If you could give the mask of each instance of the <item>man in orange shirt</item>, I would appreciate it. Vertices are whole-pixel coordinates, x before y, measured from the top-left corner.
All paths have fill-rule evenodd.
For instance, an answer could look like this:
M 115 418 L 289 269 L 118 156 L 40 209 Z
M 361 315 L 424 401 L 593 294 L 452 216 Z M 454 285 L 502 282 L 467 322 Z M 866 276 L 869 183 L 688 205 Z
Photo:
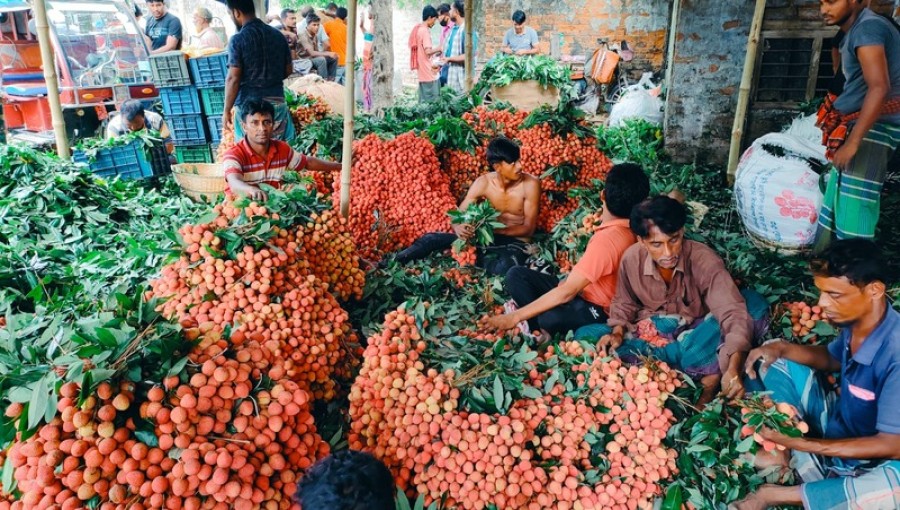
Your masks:
M 628 224 L 632 208 L 647 198 L 650 190 L 649 179 L 640 166 L 626 163 L 614 166 L 607 176 L 605 189 L 601 193 L 603 208 L 600 227 L 590 240 L 584 255 L 565 280 L 559 282 L 557 277 L 519 266 L 510 268 L 506 276 L 505 285 L 519 309 L 486 319 L 485 326 L 497 330 L 508 330 L 527 320 L 529 328 L 535 334 L 539 329 L 549 334 L 572 331 L 589 324 L 606 322 L 616 288 L 619 263 L 625 251 L 637 241 Z
M 346 20 L 348 13 L 347 9 L 339 6 L 336 10 L 335 18 L 323 24 L 323 27 L 330 41 L 332 51 L 338 55 L 338 66 L 336 76 L 336 82 L 340 84 L 344 84 L 347 43 L 347 22 Z

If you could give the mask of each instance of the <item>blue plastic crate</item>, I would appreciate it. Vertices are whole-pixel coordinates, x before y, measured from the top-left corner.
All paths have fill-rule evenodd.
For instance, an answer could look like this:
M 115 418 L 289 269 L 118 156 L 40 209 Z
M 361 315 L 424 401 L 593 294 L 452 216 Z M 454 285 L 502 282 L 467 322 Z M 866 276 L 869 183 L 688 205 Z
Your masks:
M 223 52 L 208 56 L 189 59 L 190 72 L 194 84 L 199 88 L 224 87 L 228 72 L 227 61 L 227 53 Z
M 210 138 L 212 143 L 216 144 L 220 143 L 221 139 L 222 131 L 223 127 L 222 116 L 221 115 L 217 116 L 207 116 L 207 123 L 209 128 Z
M 190 115 L 188 116 L 170 116 L 166 120 L 170 130 L 174 144 L 179 146 L 188 145 L 200 145 L 208 143 L 206 133 L 206 129 L 203 116 L 199 115 Z
M 160 96 L 163 106 L 163 110 L 167 116 L 174 115 L 195 115 L 201 113 L 201 107 L 199 95 L 196 87 L 190 86 L 180 87 L 164 88 L 160 89 Z
M 118 176 L 123 179 L 145 178 L 152 175 L 152 168 L 143 156 L 137 143 L 132 142 L 126 145 L 98 150 L 95 158 L 92 162 L 85 152 L 76 150 L 73 155 L 73 161 L 86 164 L 94 174 L 104 178 L 111 179 Z

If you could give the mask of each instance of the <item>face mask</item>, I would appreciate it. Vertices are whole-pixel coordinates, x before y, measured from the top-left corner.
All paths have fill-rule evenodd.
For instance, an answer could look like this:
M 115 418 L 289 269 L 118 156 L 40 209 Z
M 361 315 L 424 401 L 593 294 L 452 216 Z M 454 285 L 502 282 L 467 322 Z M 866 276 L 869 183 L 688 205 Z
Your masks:
M 449 23 L 449 21 L 447 20 L 442 20 L 441 19 L 440 24 L 442 27 L 446 27 Z

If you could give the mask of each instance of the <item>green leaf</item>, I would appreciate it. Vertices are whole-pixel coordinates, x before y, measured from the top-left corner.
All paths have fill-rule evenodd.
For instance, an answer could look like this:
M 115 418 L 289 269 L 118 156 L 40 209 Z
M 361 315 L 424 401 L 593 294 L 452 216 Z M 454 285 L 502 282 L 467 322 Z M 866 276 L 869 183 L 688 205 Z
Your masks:
M 500 376 L 495 376 L 493 384 L 493 397 L 498 410 L 500 410 L 503 408 L 504 398 L 504 389 L 499 377 Z
M 735 447 L 735 451 L 740 453 L 744 453 L 748 452 L 752 449 L 755 444 L 755 440 L 751 435 L 745 438 Z
M 26 403 L 30 401 L 32 397 L 33 393 L 33 389 L 28 387 L 18 386 L 12 388 L 6 396 L 11 402 L 22 403 Z
M 396 510 L 412 510 L 410 506 L 409 501 L 406 495 L 402 490 L 398 487 L 396 497 Z
M 14 469 L 12 461 L 5 461 L 0 475 L 0 481 L 2 484 L 3 492 L 7 494 L 13 494 L 16 487 L 16 481 L 14 477 L 15 467 Z
M 184 357 L 178 361 L 168 370 L 167 375 L 169 377 L 181 374 L 190 358 Z
M 44 418 L 47 411 L 49 387 L 47 378 L 50 376 L 48 375 L 40 379 L 32 393 L 32 397 L 29 403 L 28 414 L 28 428 L 32 429 L 38 426 Z
M 140 441 L 145 444 L 149 447 L 154 448 L 159 446 L 157 434 L 151 430 L 139 429 L 135 431 L 135 437 Z
M 682 487 L 679 485 L 672 485 L 666 493 L 666 496 L 659 510 L 679 510 L 683 507 L 684 501 L 682 491 Z
M 543 395 L 540 390 L 529 385 L 525 385 L 522 389 L 521 393 L 523 397 L 531 399 L 540 399 Z
M 559 378 L 559 371 L 554 371 L 548 378 L 544 386 L 544 393 L 548 395 L 556 384 Z

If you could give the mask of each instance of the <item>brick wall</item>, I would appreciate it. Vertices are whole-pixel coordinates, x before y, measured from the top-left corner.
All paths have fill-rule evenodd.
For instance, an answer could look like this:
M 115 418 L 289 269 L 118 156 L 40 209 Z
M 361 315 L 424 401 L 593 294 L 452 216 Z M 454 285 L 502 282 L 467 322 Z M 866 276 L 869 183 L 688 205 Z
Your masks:
M 636 70 L 662 70 L 665 53 L 665 40 L 669 17 L 669 2 L 658 0 L 548 0 L 541 1 L 522 0 L 485 0 L 476 5 L 475 16 L 481 18 L 476 24 L 479 31 L 481 57 L 489 58 L 499 51 L 506 31 L 512 27 L 511 14 L 518 9 L 525 11 L 528 18 L 526 23 L 539 33 L 541 51 L 549 55 L 551 37 L 564 36 L 563 55 L 588 55 L 597 47 L 596 40 L 602 37 L 615 41 L 625 40 L 635 53 L 635 58 L 629 67 Z
M 682 0 L 682 12 L 678 23 L 672 80 L 667 99 L 666 148 L 678 161 L 723 164 L 727 158 L 754 4 L 751 0 L 728 2 L 720 0 Z M 817 0 L 768 0 L 763 30 L 793 30 L 801 37 L 804 30 L 823 28 Z M 781 129 L 797 112 L 789 110 L 762 110 L 750 104 L 749 120 L 743 145 L 747 146 L 759 135 Z M 871 0 L 871 7 L 879 13 L 897 13 L 899 0 Z

